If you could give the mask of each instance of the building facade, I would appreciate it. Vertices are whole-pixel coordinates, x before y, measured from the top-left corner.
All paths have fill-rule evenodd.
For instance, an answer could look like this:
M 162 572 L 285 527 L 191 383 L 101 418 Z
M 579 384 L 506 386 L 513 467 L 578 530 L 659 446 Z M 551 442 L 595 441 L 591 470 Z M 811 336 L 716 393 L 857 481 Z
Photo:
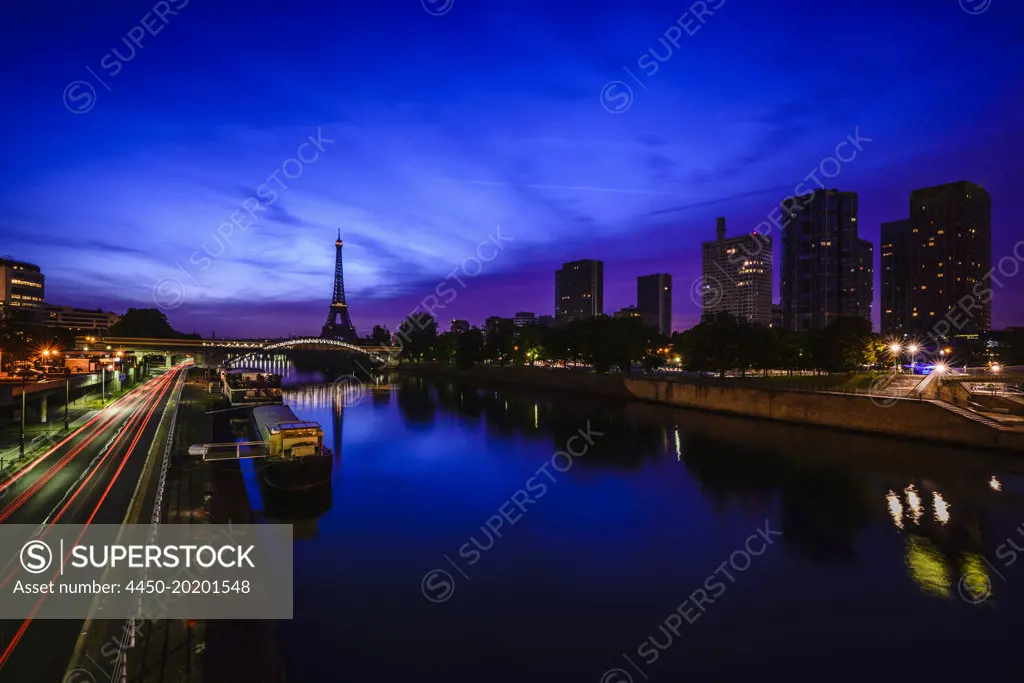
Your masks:
M 513 319 L 513 323 L 515 327 L 520 328 L 526 325 L 531 325 L 539 323 L 534 312 L 521 311 L 514 314 Z
M 75 308 L 68 306 L 59 306 L 44 304 L 44 325 L 49 328 L 65 329 L 78 332 L 92 332 L 102 335 L 108 335 L 110 327 L 119 321 L 120 317 L 117 313 Z
M 908 258 L 909 252 L 910 223 L 909 219 L 881 223 L 880 283 L 881 287 L 880 308 L 881 333 L 886 337 L 902 338 L 909 333 L 907 307 L 910 295 Z
M 672 279 L 670 274 L 663 273 L 640 276 L 637 281 L 637 308 L 641 313 L 643 317 L 657 327 L 662 334 L 670 337 L 672 330 Z
M 457 333 L 468 332 L 470 329 L 470 324 L 468 320 L 460 319 L 453 319 L 450 324 L 450 332 Z
M 564 263 L 561 269 L 555 272 L 555 316 L 558 321 L 562 322 L 574 319 L 581 319 L 603 314 L 603 262 L 590 259 Z
M 657 327 L 659 322 L 654 314 L 642 311 L 636 306 L 628 306 L 616 311 L 612 316 L 613 318 L 624 319 L 636 318 L 642 321 L 646 325 Z
M 986 281 L 992 268 L 991 223 L 991 199 L 988 192 L 973 182 L 961 181 L 912 191 L 910 197 L 910 232 L 907 248 L 907 259 L 910 276 L 906 317 L 909 334 L 926 335 L 934 331 L 940 320 L 951 320 L 947 334 L 981 334 L 991 329 L 991 300 L 993 287 Z
M 794 331 L 823 329 L 838 317 L 859 317 L 871 320 L 873 293 L 872 244 L 858 237 L 858 198 L 856 193 L 833 190 L 817 190 L 812 193 L 787 200 L 783 206 L 783 244 L 781 284 L 784 329 Z
M 718 217 L 716 228 L 716 240 L 702 243 L 702 275 L 701 300 L 702 316 L 720 313 L 727 313 L 756 325 L 769 327 L 772 316 L 772 242 L 769 237 L 755 232 L 730 238 L 726 237 L 725 217 Z
M 28 263 L 0 257 L 0 302 L 14 308 L 25 309 L 36 312 L 42 311 L 44 302 L 44 276 L 38 266 Z

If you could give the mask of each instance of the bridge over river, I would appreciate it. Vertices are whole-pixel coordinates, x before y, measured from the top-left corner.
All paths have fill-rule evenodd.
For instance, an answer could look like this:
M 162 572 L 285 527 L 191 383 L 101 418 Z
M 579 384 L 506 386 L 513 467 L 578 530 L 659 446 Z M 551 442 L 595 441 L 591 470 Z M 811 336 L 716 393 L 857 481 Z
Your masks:
M 191 356 L 196 365 L 202 367 L 237 366 L 245 363 L 245 359 L 268 353 L 286 353 L 294 351 L 308 351 L 359 354 L 389 364 L 393 362 L 399 347 L 393 346 L 373 346 L 353 344 L 342 340 L 316 337 L 297 337 L 281 339 L 218 339 L 110 337 L 99 340 L 79 336 L 76 340 L 76 349 L 85 351 L 96 348 L 97 344 L 105 345 L 108 349 L 130 352 L 166 355 L 169 359 L 180 356 Z

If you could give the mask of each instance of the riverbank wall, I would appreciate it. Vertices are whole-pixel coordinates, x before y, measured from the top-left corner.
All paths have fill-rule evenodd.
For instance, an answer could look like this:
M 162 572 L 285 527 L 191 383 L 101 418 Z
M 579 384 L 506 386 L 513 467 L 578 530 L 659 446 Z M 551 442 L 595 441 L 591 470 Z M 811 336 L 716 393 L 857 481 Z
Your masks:
M 1024 431 L 998 428 L 950 410 L 934 402 L 911 399 L 874 398 L 862 395 L 738 387 L 613 373 L 603 374 L 554 368 L 479 365 L 467 370 L 439 364 L 402 364 L 398 371 L 432 375 L 490 383 L 498 383 L 557 391 L 569 391 L 627 400 L 638 400 L 676 407 L 897 437 L 985 448 L 1024 452 Z

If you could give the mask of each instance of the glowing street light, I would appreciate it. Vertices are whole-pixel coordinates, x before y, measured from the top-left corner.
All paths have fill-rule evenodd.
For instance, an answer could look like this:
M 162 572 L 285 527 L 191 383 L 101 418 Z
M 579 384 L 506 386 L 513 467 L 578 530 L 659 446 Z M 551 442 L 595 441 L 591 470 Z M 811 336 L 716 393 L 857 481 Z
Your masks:
M 889 350 L 894 354 L 899 354 L 902 350 L 902 349 L 901 345 L 897 343 L 894 343 L 890 345 Z
M 942 374 L 948 371 L 948 366 L 944 363 L 939 363 L 935 365 L 934 370 L 937 373 Z
M 908 347 L 908 351 L 912 354 L 916 354 L 918 352 L 919 348 L 917 345 L 913 344 Z
M 991 370 L 994 374 L 998 374 L 1001 370 L 1002 369 L 1000 365 L 998 364 L 994 364 L 991 366 Z

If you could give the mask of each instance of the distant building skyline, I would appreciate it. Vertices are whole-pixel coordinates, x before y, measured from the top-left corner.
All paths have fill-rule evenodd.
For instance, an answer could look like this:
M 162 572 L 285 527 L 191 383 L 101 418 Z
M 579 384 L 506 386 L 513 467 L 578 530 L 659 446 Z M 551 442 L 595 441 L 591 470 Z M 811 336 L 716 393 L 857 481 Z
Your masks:
M 721 313 L 727 313 L 756 325 L 767 326 L 771 325 L 772 307 L 772 241 L 770 237 L 756 233 L 727 237 L 726 220 L 723 216 L 716 219 L 715 240 L 703 242 L 700 287 L 702 316 Z
M 825 329 L 835 318 L 846 316 L 872 319 L 873 293 L 873 244 L 858 237 L 858 196 L 855 191 L 821 190 L 790 199 L 783 212 L 782 244 L 783 248 L 780 284 L 783 313 L 783 328 L 792 331 Z
M 879 309 L 879 332 L 888 336 L 922 333 L 947 313 L 955 309 L 991 269 L 991 198 L 984 188 L 964 180 L 910 191 L 911 219 L 881 222 Z M 784 213 L 783 238 L 791 233 L 790 223 L 819 232 L 817 263 L 823 264 L 818 292 L 842 292 L 812 324 L 815 330 L 837 315 L 858 315 L 871 319 L 874 306 L 874 245 L 859 237 L 859 197 L 855 191 L 818 190 L 796 200 Z M 771 239 L 757 233 L 726 238 L 724 217 L 716 220 L 716 241 L 702 243 L 702 277 L 716 281 L 736 267 L 736 287 L 726 286 L 706 304 L 713 311 L 728 308 L 730 295 L 752 284 L 771 280 Z M 556 308 L 563 301 L 561 320 L 596 315 L 604 306 L 604 262 L 593 258 L 564 262 L 555 274 Z M 637 311 L 645 322 L 672 333 L 671 273 L 637 276 Z M 26 262 L 4 257 L 3 293 L 10 298 L 14 286 L 44 288 L 41 268 Z M 780 312 L 770 300 L 752 316 L 742 313 L 742 306 L 734 313 L 763 324 L 788 326 L 786 313 L 787 273 L 784 267 L 780 273 Z M 991 300 L 978 300 L 976 312 L 960 331 L 973 334 L 991 329 Z M 510 318 L 518 328 L 526 324 L 549 324 L 553 317 L 519 310 Z M 91 308 L 75 308 L 85 316 L 77 323 L 96 330 L 106 327 Z M 720 241 L 730 259 L 716 264 L 706 251 Z M 840 246 L 839 263 L 827 252 L 834 242 Z M 55 307 L 45 303 L 39 310 L 66 309 L 69 316 L 73 307 Z M 816 261 L 800 254 L 805 270 Z M 963 283 L 958 289 L 941 287 L 949 281 Z M 667 292 L 665 307 L 657 298 L 658 291 Z M 701 303 L 705 305 L 710 288 L 705 285 Z M 45 324 L 57 327 L 57 312 Z M 756 286 L 750 290 L 765 294 L 769 288 Z M 951 237 L 960 228 L 964 236 L 962 240 Z M 956 257 L 939 257 L 953 249 Z M 104 321 L 117 314 L 101 314 Z M 21 278 L 10 277 L 17 268 Z M 933 272 L 930 284 L 923 278 Z M 741 247 L 728 254 L 734 243 Z M 340 253 L 340 237 L 335 244 Z M 811 297 L 810 289 L 801 296 Z
M 596 316 L 604 312 L 603 300 L 604 288 L 604 262 L 592 259 L 585 259 L 576 261 L 565 262 L 560 269 L 555 272 L 555 319 L 560 322 Z
M 981 333 L 991 329 L 991 297 L 978 296 L 974 287 L 983 281 L 992 268 L 991 225 L 991 199 L 987 191 L 972 182 L 960 181 L 911 191 L 910 199 L 909 274 L 909 297 L 906 314 L 908 331 L 912 334 L 921 334 L 929 331 L 949 313 L 959 310 L 959 314 L 954 320 L 950 334 Z
M 907 306 L 910 298 L 909 269 L 908 259 L 909 255 L 910 219 L 882 222 L 880 234 L 880 331 L 884 336 L 901 337 L 909 333 L 908 326 Z
M 667 273 L 658 273 L 637 277 L 637 307 L 645 321 L 657 327 L 662 334 L 671 336 L 672 328 L 672 276 Z

